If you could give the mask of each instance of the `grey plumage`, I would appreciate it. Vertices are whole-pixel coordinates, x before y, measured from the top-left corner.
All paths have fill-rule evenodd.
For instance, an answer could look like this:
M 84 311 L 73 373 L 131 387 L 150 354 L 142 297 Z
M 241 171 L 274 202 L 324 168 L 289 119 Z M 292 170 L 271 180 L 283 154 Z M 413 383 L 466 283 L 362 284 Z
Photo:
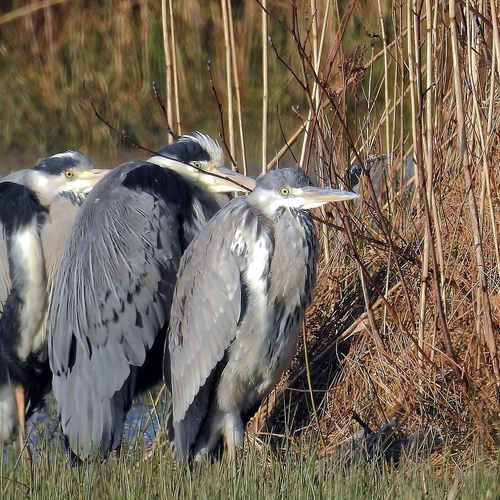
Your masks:
M 254 193 L 233 200 L 215 216 L 191 243 L 182 259 L 172 305 L 168 346 L 165 352 L 164 369 L 165 382 L 171 393 L 171 404 L 167 421 L 167 428 L 174 458 L 183 462 L 191 457 L 198 461 L 213 452 L 224 437 L 231 456 L 243 439 L 244 426 L 277 381 L 292 358 L 304 313 L 311 302 L 315 281 L 317 242 L 314 226 L 307 209 L 332 201 L 338 201 L 358 197 L 354 193 L 314 188 L 308 176 L 298 167 L 271 172 L 259 179 Z
M 0 443 L 12 439 L 16 426 L 16 411 L 21 425 L 20 432 L 23 437 L 25 413 L 28 417 L 43 401 L 46 394 L 50 389 L 50 376 L 48 366 L 45 319 L 53 281 L 57 271 L 63 246 L 78 205 L 73 202 L 80 199 L 105 173 L 95 168 L 88 156 L 76 151 L 69 151 L 40 159 L 34 167 L 10 174 L 0 181 L 1 202 L 0 218 L 0 341 Z
M 200 172 L 191 165 L 172 159 L 153 157 L 147 162 L 138 161 L 126 163 L 116 168 L 90 193 L 77 216 L 61 263 L 66 272 L 59 277 L 50 316 L 52 331 L 49 347 L 49 354 L 53 375 L 53 389 L 57 400 L 62 428 L 71 449 L 80 459 L 90 459 L 105 455 L 120 445 L 125 416 L 137 391 L 161 378 L 161 360 L 165 335 L 164 325 L 168 320 L 172 295 L 181 255 L 193 237 L 220 207 L 209 190 L 234 189 L 232 184 Z M 208 168 L 211 172 L 218 171 L 224 159 L 220 146 L 206 135 L 198 134 L 181 138 L 180 144 L 196 142 L 204 153 L 203 157 L 184 155 L 181 160 Z M 173 148 L 178 151 L 178 142 Z

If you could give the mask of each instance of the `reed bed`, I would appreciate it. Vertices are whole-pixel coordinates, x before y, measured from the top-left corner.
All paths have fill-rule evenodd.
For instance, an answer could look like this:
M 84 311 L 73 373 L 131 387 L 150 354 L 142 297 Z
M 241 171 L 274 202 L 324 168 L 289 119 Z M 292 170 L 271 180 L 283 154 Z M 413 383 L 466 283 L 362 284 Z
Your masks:
M 84 79 L 98 109 L 109 122 L 151 149 L 167 141 L 169 136 L 198 129 L 221 136 L 231 159 L 251 174 L 297 161 L 319 182 L 358 189 L 364 200 L 316 213 L 322 248 L 315 305 L 309 311 L 295 361 L 249 426 L 249 443 L 268 442 L 272 450 L 282 449 L 290 440 L 325 463 L 331 457 L 353 452 L 349 445 L 363 426 L 366 438 L 390 423 L 390 431 L 382 446 L 418 442 L 424 464 L 429 454 L 438 466 L 446 456 L 457 468 L 478 462 L 474 443 L 481 442 L 481 452 L 496 460 L 499 449 L 500 252 L 498 245 L 499 192 L 499 74 L 500 40 L 496 1 L 451 0 L 447 3 L 430 0 L 400 2 L 352 0 L 348 3 L 335 0 L 244 2 L 173 2 L 93 0 L 56 3 L 8 21 L 0 15 L 2 26 L 0 84 L 5 90 L 0 97 L 0 147 L 5 151 L 30 149 L 40 154 L 80 147 L 101 158 L 121 155 L 127 142 L 94 117 L 81 83 Z M 166 104 L 166 121 L 151 89 L 154 80 Z M 30 45 L 29 50 L 15 41 L 20 32 Z

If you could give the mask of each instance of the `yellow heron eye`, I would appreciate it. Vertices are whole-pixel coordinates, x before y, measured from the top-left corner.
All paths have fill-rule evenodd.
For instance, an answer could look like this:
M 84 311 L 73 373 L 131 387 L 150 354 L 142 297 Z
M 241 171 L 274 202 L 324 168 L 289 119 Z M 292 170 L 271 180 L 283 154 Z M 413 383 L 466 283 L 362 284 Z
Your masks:
M 66 178 L 70 179 L 74 177 L 74 172 L 71 170 L 66 170 L 65 173 Z
M 290 193 L 290 189 L 287 187 L 282 187 L 279 189 L 279 193 L 283 196 L 288 196 Z

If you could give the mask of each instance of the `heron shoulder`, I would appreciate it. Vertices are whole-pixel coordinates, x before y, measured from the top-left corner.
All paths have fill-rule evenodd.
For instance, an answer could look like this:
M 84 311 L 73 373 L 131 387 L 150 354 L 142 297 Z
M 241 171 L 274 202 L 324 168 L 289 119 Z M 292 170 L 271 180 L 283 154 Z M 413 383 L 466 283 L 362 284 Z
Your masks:
M 6 230 L 10 231 L 19 229 L 29 224 L 35 216 L 45 214 L 47 210 L 40 205 L 34 193 L 28 187 L 12 182 L 4 182 L 0 184 L 0 222 Z
M 29 169 L 21 169 L 23 170 L 14 171 L 10 173 L 1 179 L 0 178 L 0 183 L 7 182 L 11 182 L 23 185 L 25 185 L 27 180 Z

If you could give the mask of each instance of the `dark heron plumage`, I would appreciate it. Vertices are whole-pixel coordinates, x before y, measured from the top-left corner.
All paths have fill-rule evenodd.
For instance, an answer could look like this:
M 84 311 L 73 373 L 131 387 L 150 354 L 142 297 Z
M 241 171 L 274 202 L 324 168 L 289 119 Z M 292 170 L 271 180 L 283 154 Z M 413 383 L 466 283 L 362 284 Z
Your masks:
M 350 192 L 313 187 L 309 177 L 299 168 L 290 168 L 270 172 L 257 180 L 256 188 L 251 194 L 234 199 L 217 214 L 193 240 L 182 258 L 171 310 L 168 348 L 165 352 L 164 369 L 165 382 L 172 394 L 167 423 L 167 430 L 174 458 L 179 461 L 199 460 L 213 453 L 224 438 L 231 457 L 243 440 L 244 427 L 291 361 L 304 314 L 312 299 L 316 273 L 317 241 L 314 224 L 307 210 L 330 202 L 352 199 L 359 196 Z
M 18 420 L 20 425 L 20 437 L 24 441 L 25 421 L 42 403 L 51 386 L 51 376 L 48 365 L 47 346 L 46 314 L 52 288 L 67 234 L 83 197 L 106 172 L 95 168 L 88 156 L 76 151 L 69 151 L 38 160 L 34 168 L 12 173 L 0 181 L 0 419 L 0 442 L 8 442 L 13 438 Z
M 246 190 L 234 184 L 231 179 L 253 185 L 252 180 L 228 171 L 220 176 L 224 160 L 223 150 L 208 136 L 197 134 L 184 137 L 161 152 L 170 158 L 154 157 L 147 161 L 128 162 L 116 168 L 89 194 L 75 221 L 62 261 L 65 272 L 59 275 L 50 316 L 51 332 L 49 354 L 53 376 L 53 387 L 63 432 L 73 453 L 82 460 L 104 457 L 120 445 L 125 418 L 136 392 L 161 379 L 166 327 L 180 258 L 191 240 L 219 208 L 212 192 Z

